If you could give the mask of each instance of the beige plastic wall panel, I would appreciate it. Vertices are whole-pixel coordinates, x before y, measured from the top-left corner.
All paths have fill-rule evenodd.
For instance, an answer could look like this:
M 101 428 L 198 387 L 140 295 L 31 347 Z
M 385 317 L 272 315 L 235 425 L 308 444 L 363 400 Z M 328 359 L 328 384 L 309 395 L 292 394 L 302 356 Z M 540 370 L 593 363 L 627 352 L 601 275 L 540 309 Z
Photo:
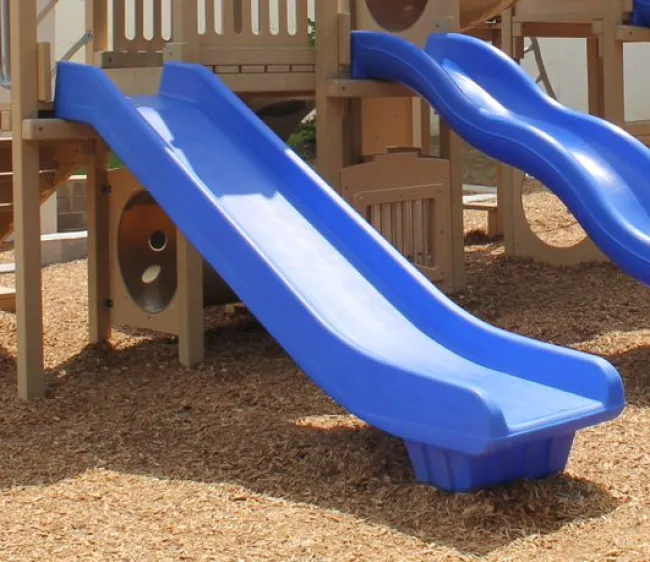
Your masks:
M 515 0 L 462 0 L 459 4 L 453 0 L 410 0 L 403 2 L 387 2 L 383 0 L 355 0 L 355 9 L 356 29 L 386 31 L 397 35 L 422 47 L 430 33 L 449 31 L 457 29 L 468 30 L 498 15 L 513 4 Z
M 355 29 L 364 30 L 389 32 L 420 46 L 424 46 L 427 38 L 431 33 L 449 31 L 453 31 L 459 24 L 459 14 L 458 7 L 455 2 L 446 0 L 413 0 L 406 2 L 388 2 L 381 0 L 355 0 L 355 18 L 353 25 Z
M 445 287 L 445 281 L 451 270 L 451 225 L 449 167 L 448 161 L 428 157 L 422 158 L 415 152 L 399 152 L 377 155 L 372 161 L 344 168 L 341 175 L 342 193 L 355 209 L 403 255 L 433 282 Z
M 104 69 L 107 75 L 118 88 L 127 96 L 154 95 L 158 92 L 161 78 L 162 68 L 132 68 Z
M 525 213 L 522 200 L 523 174 L 518 171 L 514 171 L 515 176 L 513 184 L 512 204 L 513 214 L 512 218 L 513 222 L 514 241 L 513 248 L 515 256 L 529 258 L 555 266 L 571 266 L 587 262 L 599 262 L 608 260 L 589 238 L 585 238 L 573 247 L 557 247 L 549 245 L 539 238 L 532 230 Z
M 128 290 L 122 270 L 118 249 L 120 225 L 125 208 L 132 198 L 144 190 L 127 169 L 111 170 L 108 175 L 111 188 L 109 199 L 109 222 L 110 298 L 112 302 L 112 307 L 110 313 L 112 326 L 127 326 L 135 328 L 153 330 L 164 333 L 178 334 L 178 324 L 175 298 L 172 298 L 168 306 L 163 310 L 157 313 L 149 312 L 134 302 L 132 293 Z M 144 274 L 144 270 L 138 274 Z M 145 269 L 149 267 L 147 263 Z
M 414 115 L 414 105 L 416 99 L 407 97 L 399 98 L 365 98 L 362 103 L 362 156 L 367 156 L 385 152 L 388 147 L 401 146 L 420 146 L 422 141 L 420 132 L 416 126 Z

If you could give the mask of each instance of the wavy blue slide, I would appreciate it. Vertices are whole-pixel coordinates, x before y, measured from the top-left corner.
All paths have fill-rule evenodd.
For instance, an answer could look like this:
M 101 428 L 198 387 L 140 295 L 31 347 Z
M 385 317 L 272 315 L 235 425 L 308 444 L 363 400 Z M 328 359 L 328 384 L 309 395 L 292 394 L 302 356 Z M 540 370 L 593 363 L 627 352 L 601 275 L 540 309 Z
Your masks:
M 305 164 L 205 67 L 167 63 L 157 97 L 126 99 L 99 68 L 62 62 L 58 69 L 55 110 L 58 117 L 92 125 L 202 254 L 311 379 L 343 407 L 373 425 L 404 440 L 418 479 L 451 491 L 466 491 L 524 477 L 538 478 L 564 469 L 576 430 L 616 417 L 625 406 L 621 378 L 606 360 L 531 340 L 491 327 L 468 314 L 445 297 Z M 436 68 L 425 55 L 424 73 Z
M 562 200 L 600 249 L 625 272 L 645 284 L 650 286 L 650 190 L 648 186 L 648 174 L 650 170 L 650 150 L 622 129 L 601 119 L 566 108 L 544 93 L 519 65 L 498 49 L 478 39 L 458 34 L 431 35 L 424 51 L 396 37 L 376 33 L 355 32 L 353 39 L 353 77 L 395 81 L 408 86 L 430 102 L 457 133 L 475 147 L 492 157 L 526 172 L 540 180 Z

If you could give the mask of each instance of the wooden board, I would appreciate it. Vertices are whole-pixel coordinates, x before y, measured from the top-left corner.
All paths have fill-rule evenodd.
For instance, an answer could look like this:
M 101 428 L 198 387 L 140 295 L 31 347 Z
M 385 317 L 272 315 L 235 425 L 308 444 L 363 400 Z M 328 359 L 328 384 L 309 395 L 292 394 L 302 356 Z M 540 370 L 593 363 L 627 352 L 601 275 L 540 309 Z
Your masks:
M 461 0 L 460 7 L 460 27 L 463 32 L 499 15 L 500 13 L 509 8 L 515 3 L 515 0 Z
M 11 288 L 4 287 L 0 287 L 0 310 L 8 312 L 16 312 L 16 296 L 15 289 Z

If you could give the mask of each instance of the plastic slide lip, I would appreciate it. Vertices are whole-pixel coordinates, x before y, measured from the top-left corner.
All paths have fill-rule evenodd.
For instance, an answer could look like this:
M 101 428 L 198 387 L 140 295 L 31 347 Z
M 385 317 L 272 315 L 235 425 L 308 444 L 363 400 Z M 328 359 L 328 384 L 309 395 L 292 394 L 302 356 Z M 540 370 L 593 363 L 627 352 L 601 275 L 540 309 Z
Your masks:
M 59 67 L 55 110 L 58 117 L 92 124 L 199 251 L 224 278 L 304 371 L 342 406 L 406 441 L 472 456 L 559 435 L 614 417 L 623 405 L 622 383 L 613 367 L 604 360 L 510 334 L 484 324 L 449 301 L 303 163 L 299 160 L 206 68 L 176 63 L 166 65 L 159 96 L 126 100 L 100 69 L 64 62 Z M 315 274 L 321 261 L 291 261 L 300 252 L 311 252 L 317 246 L 317 257 L 351 282 L 345 288 L 352 294 L 336 293 Z M 547 404 L 536 394 L 527 396 L 550 413 L 531 416 L 519 409 L 523 395 L 507 403 L 506 398 L 523 385 L 533 393 L 546 389 Z M 390 320 L 366 340 L 357 327 L 375 328 L 377 323 L 365 324 L 370 313 Z M 567 407 L 559 413 L 554 400 L 564 401 Z M 273 232 L 264 230 L 268 224 L 278 224 Z M 571 377 L 557 378 L 556 373 L 571 373 Z M 345 295 L 350 307 L 340 307 Z M 395 336 L 378 344 L 387 333 Z M 372 302 L 366 310 L 361 303 Z

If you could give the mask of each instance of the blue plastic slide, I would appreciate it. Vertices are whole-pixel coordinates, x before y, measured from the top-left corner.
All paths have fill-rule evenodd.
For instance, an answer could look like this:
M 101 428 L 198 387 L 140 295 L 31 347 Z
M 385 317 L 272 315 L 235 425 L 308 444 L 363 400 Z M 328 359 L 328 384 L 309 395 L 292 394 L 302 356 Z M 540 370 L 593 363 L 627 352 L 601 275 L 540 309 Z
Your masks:
M 634 7 L 631 20 L 632 25 L 646 27 L 650 26 L 650 0 L 634 0 Z
M 622 383 L 615 369 L 605 360 L 528 339 L 493 328 L 465 312 L 447 299 L 260 121 L 220 80 L 204 67 L 174 63 L 166 64 L 158 96 L 126 99 L 99 68 L 62 62 L 58 68 L 55 111 L 58 117 L 92 125 L 206 259 L 306 373 L 339 404 L 367 422 L 404 440 L 418 479 L 452 491 L 463 491 L 524 477 L 541 477 L 564 469 L 575 430 L 616 417 L 625 405 Z
M 645 284 L 650 286 L 650 190 L 647 185 L 650 168 L 650 150 L 622 129 L 602 119 L 574 111 L 561 105 L 543 92 L 518 64 L 492 45 L 475 38 L 456 34 L 431 35 L 424 51 L 396 37 L 370 32 L 354 32 L 352 41 L 354 77 L 388 80 L 406 85 L 428 100 L 457 133 L 475 147 L 492 157 L 524 171 L 541 181 L 560 198 L 603 252 L 624 271 Z

